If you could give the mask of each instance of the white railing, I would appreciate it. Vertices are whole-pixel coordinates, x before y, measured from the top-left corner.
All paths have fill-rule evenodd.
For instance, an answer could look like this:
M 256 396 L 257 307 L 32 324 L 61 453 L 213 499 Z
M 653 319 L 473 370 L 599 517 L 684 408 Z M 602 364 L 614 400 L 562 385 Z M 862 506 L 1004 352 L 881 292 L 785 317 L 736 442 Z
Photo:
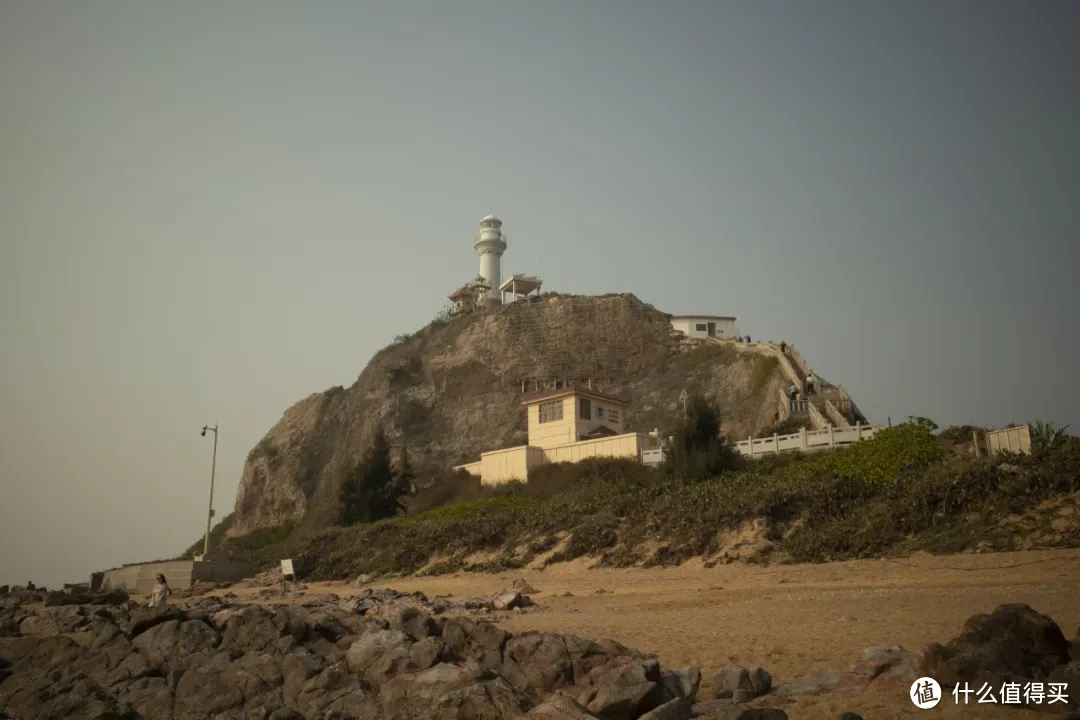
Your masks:
M 824 402 L 827 417 L 832 424 L 837 427 L 841 427 L 846 425 L 848 421 L 832 401 L 826 398 Z
M 758 438 L 750 438 L 735 444 L 738 451 L 745 456 L 754 456 L 796 450 L 816 450 L 845 445 L 872 437 L 882 428 L 878 426 L 866 426 L 857 424 L 853 426 L 835 427 L 831 425 L 819 430 L 802 430 L 798 433 Z

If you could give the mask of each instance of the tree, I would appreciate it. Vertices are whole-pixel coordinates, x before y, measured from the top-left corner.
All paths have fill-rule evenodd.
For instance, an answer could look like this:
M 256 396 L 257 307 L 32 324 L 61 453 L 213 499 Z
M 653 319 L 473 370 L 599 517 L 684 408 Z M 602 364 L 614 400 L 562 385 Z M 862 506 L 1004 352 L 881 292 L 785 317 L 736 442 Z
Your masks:
M 906 422 L 912 424 L 925 428 L 929 433 L 938 430 L 938 425 L 929 418 L 921 416 L 909 416 Z
M 349 525 L 361 522 L 371 522 L 396 515 L 402 507 L 401 498 L 407 490 L 408 482 L 403 483 L 401 476 L 391 468 L 390 445 L 381 426 L 377 429 L 371 446 L 351 473 L 344 479 L 341 489 L 341 518 L 343 524 Z
M 676 430 L 666 460 L 666 466 L 669 473 L 687 478 L 703 479 L 737 467 L 741 458 L 720 433 L 721 422 L 718 413 L 702 395 L 690 397 L 683 423 Z

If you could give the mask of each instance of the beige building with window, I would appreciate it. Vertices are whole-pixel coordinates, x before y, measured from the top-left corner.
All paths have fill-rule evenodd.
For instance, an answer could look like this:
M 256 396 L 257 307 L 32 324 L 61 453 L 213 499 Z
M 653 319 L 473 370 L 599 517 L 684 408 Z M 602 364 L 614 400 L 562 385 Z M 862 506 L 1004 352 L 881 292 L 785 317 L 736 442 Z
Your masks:
M 544 464 L 555 462 L 575 462 L 592 457 L 620 457 L 641 460 L 643 451 L 659 449 L 659 438 L 654 434 L 625 432 L 625 412 L 630 404 L 617 396 L 581 388 L 564 388 L 527 397 L 522 403 L 526 408 L 528 423 L 528 445 L 482 453 L 479 461 L 457 467 L 480 477 L 484 484 L 498 484 L 515 480 L 527 481 L 530 470 Z

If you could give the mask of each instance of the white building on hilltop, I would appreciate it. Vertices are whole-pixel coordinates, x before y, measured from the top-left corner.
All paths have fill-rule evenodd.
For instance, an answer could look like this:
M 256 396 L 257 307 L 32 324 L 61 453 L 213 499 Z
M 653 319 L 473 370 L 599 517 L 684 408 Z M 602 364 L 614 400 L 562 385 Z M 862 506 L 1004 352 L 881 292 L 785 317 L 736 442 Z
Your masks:
M 514 300 L 524 300 L 534 292 L 538 294 L 542 283 L 539 277 L 522 274 L 513 275 L 505 281 L 501 281 L 501 258 L 507 248 L 507 239 L 502 230 L 503 221 L 493 215 L 488 215 L 480 220 L 480 231 L 475 237 L 473 248 L 480 257 L 480 273 L 474 281 L 463 286 L 449 296 L 451 303 L 450 313 L 457 314 L 480 308 L 498 307 L 503 304 L 506 293 L 510 293 Z
M 732 339 L 739 337 L 739 332 L 735 324 L 736 318 L 731 316 L 691 315 L 672 315 L 671 320 L 672 327 L 690 338 L 709 338 Z

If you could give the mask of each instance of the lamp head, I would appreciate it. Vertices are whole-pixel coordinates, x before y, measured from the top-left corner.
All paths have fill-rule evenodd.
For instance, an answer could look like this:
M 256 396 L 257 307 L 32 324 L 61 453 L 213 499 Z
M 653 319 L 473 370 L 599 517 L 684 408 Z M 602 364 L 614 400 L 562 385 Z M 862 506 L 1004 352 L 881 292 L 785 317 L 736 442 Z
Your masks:
M 205 425 L 202 429 L 201 434 L 201 436 L 205 437 L 207 428 Z

